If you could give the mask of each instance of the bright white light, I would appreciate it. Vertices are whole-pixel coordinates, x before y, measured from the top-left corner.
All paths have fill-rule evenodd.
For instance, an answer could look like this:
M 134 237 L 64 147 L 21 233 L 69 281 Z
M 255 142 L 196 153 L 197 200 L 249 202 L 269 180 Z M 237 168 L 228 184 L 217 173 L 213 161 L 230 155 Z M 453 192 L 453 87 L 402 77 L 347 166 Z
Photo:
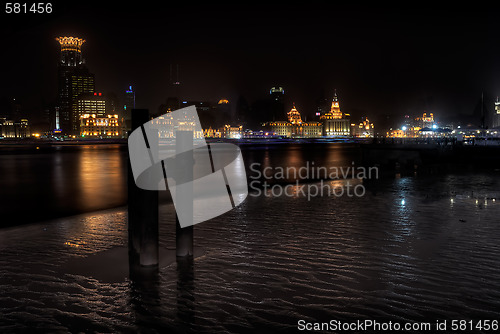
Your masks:
M 406 131 L 407 129 L 406 125 L 405 127 L 404 125 L 402 128 L 403 131 Z
M 405 199 L 402 199 L 401 201 L 401 205 L 405 205 Z
M 433 124 L 432 128 L 435 129 L 437 129 L 437 125 L 435 124 Z

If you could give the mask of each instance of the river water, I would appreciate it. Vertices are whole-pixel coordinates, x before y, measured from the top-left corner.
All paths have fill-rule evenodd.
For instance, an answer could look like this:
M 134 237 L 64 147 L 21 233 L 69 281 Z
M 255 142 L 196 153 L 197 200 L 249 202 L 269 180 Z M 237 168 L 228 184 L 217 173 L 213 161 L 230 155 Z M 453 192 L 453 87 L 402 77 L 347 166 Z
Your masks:
M 353 321 L 364 319 L 398 322 L 428 322 L 460 320 L 500 320 L 500 222 L 500 173 L 493 171 L 395 177 L 372 180 L 339 179 L 331 181 L 305 180 L 304 185 L 342 189 L 350 183 L 363 186 L 364 192 L 358 196 L 311 196 L 310 192 L 299 190 L 300 185 L 289 179 L 292 193 L 279 193 L 270 189 L 252 189 L 244 203 L 228 213 L 194 227 L 195 247 L 200 250 L 191 270 L 184 270 L 175 262 L 162 266 L 157 280 L 141 284 L 128 280 L 107 280 L 95 272 L 69 271 L 70 265 L 102 253 L 123 249 L 127 243 L 126 183 L 126 150 L 120 146 L 89 145 L 76 148 L 59 148 L 0 155 L 2 219 L 3 226 L 16 225 L 5 221 L 5 217 L 29 224 L 0 228 L 0 331 L 17 332 L 35 327 L 44 332 L 194 332 L 221 333 L 297 331 L 300 319 L 308 322 Z M 304 166 L 308 162 L 319 166 L 348 167 L 359 163 L 360 152 L 355 144 L 315 143 L 241 145 L 249 179 L 258 179 L 256 169 L 268 167 Z M 175 231 L 173 205 L 166 200 L 160 205 L 160 243 L 163 248 L 173 248 Z

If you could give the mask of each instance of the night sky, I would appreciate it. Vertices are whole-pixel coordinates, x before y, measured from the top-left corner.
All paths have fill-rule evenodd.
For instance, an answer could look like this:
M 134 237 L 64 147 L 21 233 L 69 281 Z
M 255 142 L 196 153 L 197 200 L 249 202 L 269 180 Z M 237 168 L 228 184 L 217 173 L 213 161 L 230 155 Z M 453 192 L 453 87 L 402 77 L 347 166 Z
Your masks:
M 86 39 L 83 49 L 88 68 L 96 77 L 96 89 L 105 93 L 113 92 L 120 96 L 129 85 L 135 86 L 138 106 L 155 111 L 173 93 L 170 88 L 170 64 L 179 64 L 182 100 L 215 100 L 226 98 L 234 103 L 241 95 L 250 103 L 267 95 L 272 86 L 284 86 L 286 107 L 290 108 L 293 101 L 303 115 L 310 117 L 315 113 L 316 100 L 323 94 L 329 100 L 337 88 L 342 110 L 356 117 L 367 116 L 377 120 L 385 114 L 399 115 L 432 112 L 442 121 L 464 114 L 472 114 L 484 91 L 486 102 L 492 102 L 500 92 L 500 16 L 497 8 L 486 8 L 482 11 L 469 8 L 407 7 L 396 8 L 333 5 L 329 2 L 310 2 L 300 5 L 283 4 L 259 5 L 174 4 L 142 1 L 131 3 L 124 2 L 106 6 L 90 3 L 75 5 L 53 2 L 53 14 L 6 14 L 2 12 L 1 20 L 2 98 L 18 98 L 26 112 L 34 112 L 43 103 L 54 102 L 57 90 L 57 65 L 60 49 L 55 36 L 71 35 Z

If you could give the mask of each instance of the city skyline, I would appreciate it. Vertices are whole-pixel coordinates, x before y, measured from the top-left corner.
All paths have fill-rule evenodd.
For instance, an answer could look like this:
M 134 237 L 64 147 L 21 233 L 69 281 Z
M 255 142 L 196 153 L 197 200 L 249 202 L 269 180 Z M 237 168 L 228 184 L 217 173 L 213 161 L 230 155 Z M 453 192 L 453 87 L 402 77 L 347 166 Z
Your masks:
M 330 101 L 334 89 L 339 89 L 345 111 L 355 116 L 368 116 L 376 120 L 388 115 L 399 116 L 420 114 L 425 111 L 432 112 L 444 119 L 457 118 L 461 115 L 472 115 L 483 93 L 490 111 L 500 90 L 500 67 L 494 56 L 497 48 L 494 38 L 498 30 L 490 20 L 494 13 L 467 11 L 401 11 L 366 8 L 359 11 L 349 7 L 333 7 L 326 4 L 314 4 L 309 6 L 250 6 L 243 10 L 230 6 L 199 6 L 192 9 L 182 5 L 154 14 L 143 9 L 134 13 L 125 7 L 96 8 L 80 5 L 55 6 L 54 15 L 42 17 L 8 17 L 3 28 L 2 43 L 17 51 L 2 54 L 10 65 L 5 72 L 5 80 L 10 83 L 2 92 L 1 99 L 17 97 L 26 113 L 37 112 L 43 104 L 52 104 L 57 94 L 57 60 L 60 55 L 55 37 L 72 34 L 88 41 L 83 46 L 87 67 L 95 76 L 97 92 L 121 94 L 132 84 L 137 93 L 137 106 L 155 111 L 171 95 L 170 68 L 173 63 L 180 67 L 181 99 L 196 101 L 227 99 L 233 103 L 243 96 L 249 103 L 266 97 L 271 87 L 282 86 L 286 90 L 285 109 L 289 110 L 293 102 L 308 120 L 315 116 L 317 100 L 323 97 Z
M 5 3 L 0 13 L 2 84 L 0 91 L 0 254 L 0 332 L 193 333 L 290 333 L 299 331 L 364 332 L 497 332 L 500 328 L 500 223 L 500 50 L 497 6 L 481 7 L 415 3 L 397 7 L 378 2 L 369 6 L 328 2 L 287 3 L 101 2 L 57 2 L 43 3 Z

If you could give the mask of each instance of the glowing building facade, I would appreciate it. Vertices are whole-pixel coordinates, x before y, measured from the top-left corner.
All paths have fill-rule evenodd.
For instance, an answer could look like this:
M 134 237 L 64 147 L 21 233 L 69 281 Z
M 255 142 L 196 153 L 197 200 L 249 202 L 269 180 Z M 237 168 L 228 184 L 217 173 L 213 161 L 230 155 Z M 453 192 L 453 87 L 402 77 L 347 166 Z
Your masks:
M 10 119 L 0 117 L 0 138 L 25 138 L 30 136 L 29 130 L 28 119 L 20 119 L 19 121 L 9 120 Z
M 364 138 L 373 138 L 374 136 L 374 124 L 367 118 L 365 116 L 359 124 L 355 124 L 355 123 L 351 124 L 351 132 L 353 136 L 353 137 Z
M 74 127 L 78 134 L 81 134 L 81 130 L 80 128 L 81 124 L 80 119 L 84 114 L 94 115 L 99 118 L 104 117 L 107 113 L 107 102 L 101 93 L 93 92 L 95 93 L 88 93 L 80 94 L 74 103 L 75 107 L 73 112 L 73 116 L 79 120 L 78 125 Z
M 424 112 L 421 117 L 416 117 L 414 126 L 417 127 L 421 128 L 419 129 L 428 128 L 432 128 L 435 122 L 433 113 L 430 113 Z
M 87 114 L 81 115 L 80 120 L 80 135 L 83 137 L 110 138 L 116 138 L 121 137 L 121 125 L 119 120 L 118 115 L 105 115 L 99 116 L 95 113 Z
M 341 111 L 337 95 L 335 91 L 331 106 L 330 111 L 320 116 L 320 120 L 323 124 L 323 136 L 329 137 L 348 136 L 351 134 L 349 114 L 345 114 Z
M 237 126 L 225 125 L 225 126 L 219 129 L 220 136 L 223 138 L 234 139 L 241 139 L 243 134 L 243 130 L 241 125 Z
M 287 113 L 288 121 L 275 121 L 266 123 L 265 126 L 267 130 L 273 133 L 277 136 L 290 138 L 294 137 L 305 138 L 314 138 L 322 136 L 322 124 L 319 122 L 303 122 L 300 114 L 294 105 L 293 108 Z
M 287 116 L 288 118 L 288 122 L 292 124 L 293 125 L 298 125 L 302 124 L 302 121 L 300 113 L 299 113 L 295 107 L 295 105 L 293 105 L 292 109 L 288 112 Z

